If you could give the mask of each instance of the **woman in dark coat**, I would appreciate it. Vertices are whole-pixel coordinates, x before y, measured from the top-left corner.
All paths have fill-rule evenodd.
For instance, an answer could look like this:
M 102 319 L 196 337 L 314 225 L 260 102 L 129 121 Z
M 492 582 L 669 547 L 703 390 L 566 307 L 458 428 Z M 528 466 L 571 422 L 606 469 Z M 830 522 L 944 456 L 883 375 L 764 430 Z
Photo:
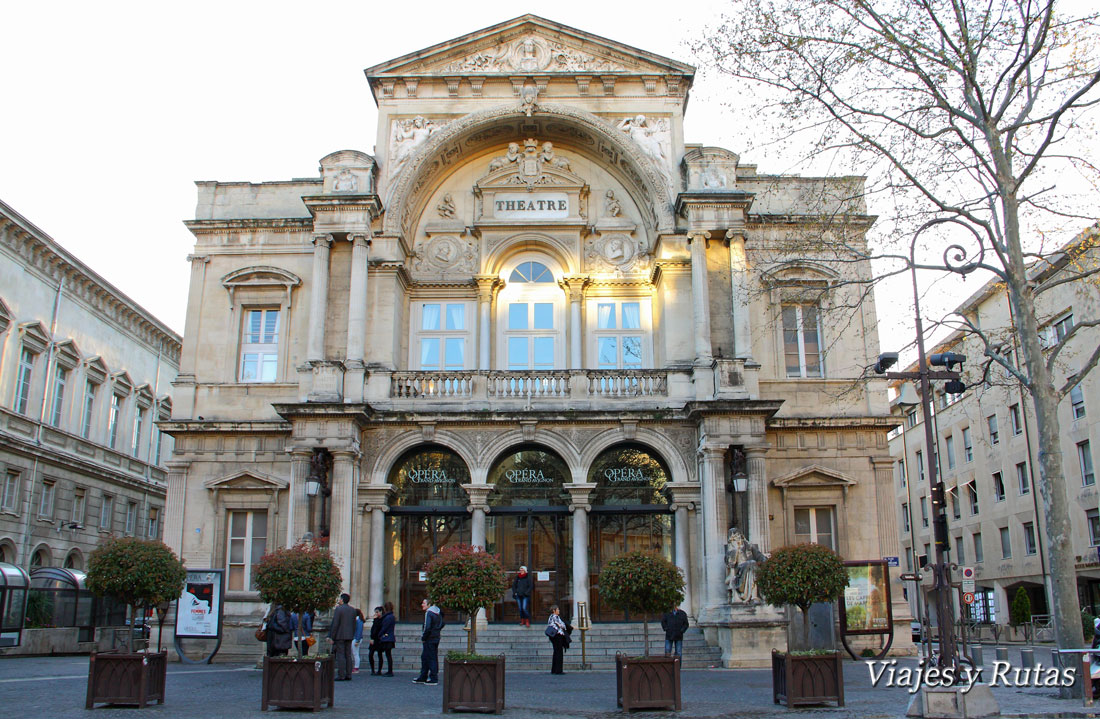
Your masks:
M 293 643 L 290 614 L 279 604 L 275 603 L 271 607 L 265 620 L 266 630 L 267 655 L 271 657 L 280 656 L 286 656 Z
M 378 640 L 378 676 L 394 677 L 393 670 L 392 650 L 396 643 L 394 607 L 392 602 L 385 602 L 384 611 L 381 617 Z M 387 662 L 388 669 L 387 673 L 382 674 L 383 654 Z
M 519 571 L 514 579 L 512 587 L 512 593 L 517 605 L 519 613 L 521 625 L 530 626 L 530 601 L 533 590 L 533 581 L 525 566 L 520 566 Z
M 571 629 L 560 617 L 560 608 L 554 604 L 550 609 L 547 626 L 546 633 L 550 640 L 553 648 L 553 652 L 551 674 L 563 674 L 563 664 L 564 652 L 569 643 L 569 633 Z

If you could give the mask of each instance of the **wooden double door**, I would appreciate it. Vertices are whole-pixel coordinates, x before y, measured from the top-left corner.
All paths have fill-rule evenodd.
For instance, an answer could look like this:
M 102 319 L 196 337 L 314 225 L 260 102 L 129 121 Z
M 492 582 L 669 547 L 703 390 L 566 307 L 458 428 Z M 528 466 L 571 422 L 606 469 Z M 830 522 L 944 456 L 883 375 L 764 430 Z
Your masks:
M 488 551 L 499 554 L 510 581 L 514 579 L 521 565 L 526 567 L 534 582 L 531 603 L 532 626 L 545 624 L 550 606 L 559 605 L 564 617 L 569 618 L 572 601 L 572 566 L 571 517 L 564 507 L 559 510 L 511 508 L 493 508 L 487 519 L 486 535 Z M 488 617 L 490 621 L 519 623 L 518 607 L 509 588 L 494 605 Z

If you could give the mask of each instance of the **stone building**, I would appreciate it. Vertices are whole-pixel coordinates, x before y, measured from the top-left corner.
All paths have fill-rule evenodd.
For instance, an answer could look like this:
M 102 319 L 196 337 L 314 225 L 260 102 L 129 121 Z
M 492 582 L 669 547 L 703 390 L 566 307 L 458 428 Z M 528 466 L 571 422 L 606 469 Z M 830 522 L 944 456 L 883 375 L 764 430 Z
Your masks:
M 817 541 L 855 559 L 899 554 L 886 433 L 891 425 L 884 385 L 870 392 L 857 382 L 878 352 L 874 309 L 846 279 L 869 276 L 869 265 L 823 251 L 817 241 L 827 232 L 859 241 L 872 222 L 861 199 L 862 179 L 769 176 L 723 148 L 684 144 L 683 123 L 694 67 L 528 14 L 365 70 L 379 113 L 374 156 L 346 149 L 321 158 L 318 177 L 269 183 L 199 182 L 196 218 L 186 224 L 196 236 L 180 375 L 174 384 L 171 432 L 178 440 L 169 470 L 166 539 L 189 563 L 227 569 L 230 615 L 254 618 L 261 610 L 250 572 L 263 552 L 310 537 L 332 547 L 357 606 L 394 602 L 400 620 L 419 621 L 423 563 L 445 544 L 466 541 L 500 554 L 511 572 L 523 563 L 536 575 L 534 613 L 585 601 L 596 623 L 634 619 L 601 603 L 597 579 L 602 563 L 630 549 L 654 549 L 675 561 L 687 577 L 687 609 L 726 650 L 726 663 L 758 663 L 783 642 L 781 615 L 732 595 L 727 586 L 727 531 L 736 526 L 764 552 L 787 543 Z M 488 622 L 516 621 L 515 605 L 504 595 L 487 613 Z
M 182 339 L 5 203 L 0 202 L 0 481 L 0 560 L 30 569 L 49 566 L 83 570 L 88 553 L 110 534 L 160 538 L 163 526 L 166 476 L 161 462 L 171 453 L 173 440 L 154 424 L 171 416 L 170 383 L 176 376 Z
M 1024 587 L 1036 615 L 1049 615 L 1048 542 L 1043 523 L 1042 500 L 1036 484 L 1039 477 L 1037 432 L 1031 398 L 1003 369 L 993 366 L 987 374 L 979 339 L 957 331 L 933 351 L 954 351 L 968 356 L 965 393 L 951 396 L 938 387 L 933 398 L 935 451 L 928 453 L 924 426 L 915 390 L 893 400 L 903 424 L 890 435 L 890 449 L 895 461 L 894 485 L 904 566 L 910 571 L 935 560 L 928 464 L 935 457 L 946 488 L 951 561 L 975 568 L 976 596 L 966 615 L 978 623 L 1008 625 L 1010 604 L 1018 589 Z M 1094 370 L 1067 394 L 1060 406 L 1061 446 L 1072 532 L 1070 539 L 1077 562 L 1079 598 L 1083 609 L 1100 610 L 1100 521 L 1094 459 L 1100 438 L 1100 382 Z M 1052 347 L 1077 325 L 1100 317 L 1100 292 L 1092 281 L 1068 281 L 1070 274 L 1097 267 L 1097 228 L 1092 227 L 1033 270 L 1035 287 L 1051 287 L 1036 297 L 1044 343 Z M 991 280 L 955 310 L 1011 348 L 1015 338 L 1004 284 Z M 1100 330 L 1083 325 L 1059 353 L 1054 367 L 1056 387 L 1081 370 L 1100 341 Z M 926 579 L 919 597 L 911 592 L 909 598 L 914 617 L 926 609 L 935 617 L 930 580 Z

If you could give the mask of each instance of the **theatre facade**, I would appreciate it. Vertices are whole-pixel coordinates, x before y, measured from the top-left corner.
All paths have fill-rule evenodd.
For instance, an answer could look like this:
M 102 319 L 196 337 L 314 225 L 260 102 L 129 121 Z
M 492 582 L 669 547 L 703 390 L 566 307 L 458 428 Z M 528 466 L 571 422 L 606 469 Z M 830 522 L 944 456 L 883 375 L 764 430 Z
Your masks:
M 308 539 L 331 547 L 355 605 L 370 607 L 392 600 L 401 621 L 420 621 L 424 562 L 447 544 L 472 543 L 499 555 L 510 573 L 525 564 L 536 578 L 532 610 L 541 618 L 554 603 L 568 616 L 584 601 L 596 623 L 639 620 L 600 601 L 598 574 L 607 560 L 637 548 L 661 553 L 682 569 L 687 581 L 685 608 L 736 664 L 738 640 L 771 642 L 782 632 L 783 616 L 731 591 L 727 577 L 727 536 L 735 527 L 763 552 L 798 541 L 827 544 L 849 559 L 875 559 L 899 554 L 886 433 L 891 426 L 884 388 L 861 380 L 878 351 L 873 306 L 848 279 L 870 276 L 868 264 L 836 253 L 837 236 L 859 242 L 872 222 L 860 198 L 862 179 L 766 175 L 727 149 L 684 143 L 683 121 L 694 67 L 537 17 L 525 16 L 366 69 L 367 85 L 379 109 L 375 155 L 343 149 L 321 159 L 317 177 L 265 183 L 199 182 L 196 218 L 186 223 L 196 238 L 181 363 L 167 430 L 177 439 L 168 474 L 166 539 L 191 566 L 226 569 L 228 614 L 248 627 L 262 610 L 252 576 L 263 553 Z M 517 621 L 508 592 L 485 612 L 488 623 Z

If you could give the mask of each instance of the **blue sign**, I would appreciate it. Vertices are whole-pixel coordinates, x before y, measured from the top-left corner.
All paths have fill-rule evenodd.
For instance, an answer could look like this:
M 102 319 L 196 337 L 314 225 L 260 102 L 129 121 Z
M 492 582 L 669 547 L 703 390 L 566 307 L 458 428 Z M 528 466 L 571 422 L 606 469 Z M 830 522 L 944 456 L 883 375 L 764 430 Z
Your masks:
M 883 557 L 883 561 L 885 561 L 888 567 L 899 567 L 900 565 L 898 556 L 890 556 L 886 557 Z

